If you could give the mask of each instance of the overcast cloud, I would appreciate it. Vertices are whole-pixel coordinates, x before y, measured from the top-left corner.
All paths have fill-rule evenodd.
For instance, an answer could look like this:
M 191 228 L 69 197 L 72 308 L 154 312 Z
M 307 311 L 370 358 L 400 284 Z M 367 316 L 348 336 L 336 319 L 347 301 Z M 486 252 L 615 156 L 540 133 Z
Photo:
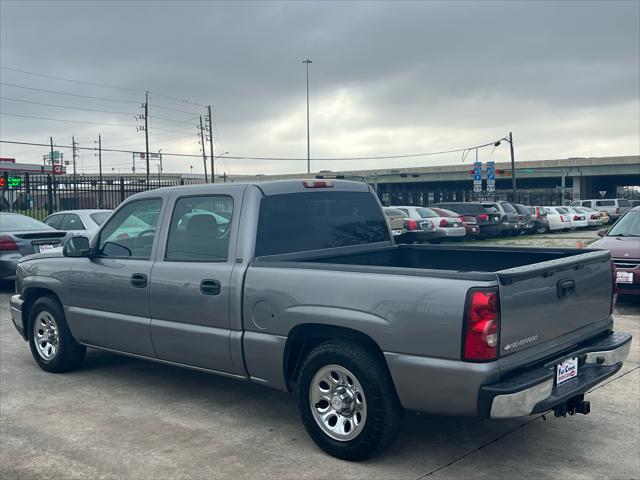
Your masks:
M 518 160 L 615 155 L 637 155 L 640 151 L 640 1 L 574 2 L 229 2 L 45 2 L 0 0 L 0 65 L 59 77 L 130 88 L 138 91 L 95 87 L 28 75 L 5 69 L 0 70 L 0 81 L 11 84 L 143 103 L 145 89 L 151 90 L 150 105 L 151 122 L 151 151 L 199 153 L 193 117 L 202 111 L 198 105 L 178 102 L 163 95 L 215 106 L 216 152 L 229 151 L 231 156 L 306 157 L 305 57 L 313 60 L 310 68 L 312 157 L 374 156 L 434 151 L 485 143 L 513 131 Z M 0 85 L 1 112 L 68 120 L 133 125 L 140 105 L 59 95 Z M 71 135 L 77 136 L 81 146 L 91 147 L 100 132 L 105 146 L 144 150 L 144 136 L 132 126 L 105 126 L 0 116 L 0 139 L 24 141 L 70 143 Z M 401 160 L 312 162 L 312 169 L 349 169 L 460 163 L 460 154 Z M 219 169 L 234 173 L 304 172 L 305 162 L 228 160 Z M 1 144 L 0 156 L 16 156 L 19 161 L 35 163 L 47 149 Z M 166 161 L 165 171 L 202 172 L 201 160 L 175 157 Z M 131 158 L 124 154 L 105 154 L 106 168 L 126 171 Z M 25 103 L 14 99 L 126 113 L 131 115 L 76 110 Z M 508 148 L 483 151 L 481 159 L 507 160 Z M 85 172 L 95 170 L 97 161 L 91 152 L 81 154 Z M 154 107 L 158 105 L 188 111 L 195 115 Z

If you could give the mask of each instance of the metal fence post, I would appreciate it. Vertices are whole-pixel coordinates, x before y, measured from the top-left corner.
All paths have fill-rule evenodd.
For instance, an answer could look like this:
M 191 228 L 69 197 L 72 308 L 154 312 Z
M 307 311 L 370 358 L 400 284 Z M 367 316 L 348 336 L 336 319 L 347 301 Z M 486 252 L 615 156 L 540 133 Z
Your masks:
M 48 215 L 51 215 L 53 212 L 53 188 L 51 175 L 47 175 L 47 201 Z
M 124 177 L 120 177 L 120 200 L 122 203 L 125 199 L 124 181 Z

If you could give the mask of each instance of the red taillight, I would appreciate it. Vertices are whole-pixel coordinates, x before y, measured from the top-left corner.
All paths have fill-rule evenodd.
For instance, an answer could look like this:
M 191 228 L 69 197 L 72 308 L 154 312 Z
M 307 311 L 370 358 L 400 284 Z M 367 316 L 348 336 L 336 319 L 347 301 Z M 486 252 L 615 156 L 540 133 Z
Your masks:
M 612 274 L 612 291 L 611 296 L 610 313 L 613 314 L 617 300 L 618 289 L 617 284 L 617 269 L 615 264 L 612 260 L 611 264 Z
M 591 215 L 590 219 L 591 218 L 592 220 L 596 220 L 599 218 L 595 215 Z
M 481 221 L 488 221 L 489 219 L 489 215 L 487 214 L 481 214 L 477 216 L 477 219 Z
M 579 221 L 580 219 L 581 218 L 577 215 L 574 215 L 573 220 L 575 221 Z
M 411 219 L 407 220 L 406 221 L 406 226 L 407 230 L 418 230 L 418 225 L 416 221 Z
M 620 214 L 620 208 L 616 208 L 616 214 Z
M 18 247 L 15 241 L 10 237 L 6 235 L 0 235 L 0 251 L 17 251 Z
M 439 225 L 441 227 L 448 227 L 449 225 L 448 221 L 444 219 L 441 219 Z
M 328 188 L 333 187 L 333 186 L 332 182 L 324 180 L 305 180 L 302 185 L 306 188 Z
M 500 314 L 497 287 L 488 289 L 470 289 L 467 294 L 465 317 L 465 333 L 463 355 L 463 360 L 480 361 L 496 360 L 497 356 L 500 326 Z

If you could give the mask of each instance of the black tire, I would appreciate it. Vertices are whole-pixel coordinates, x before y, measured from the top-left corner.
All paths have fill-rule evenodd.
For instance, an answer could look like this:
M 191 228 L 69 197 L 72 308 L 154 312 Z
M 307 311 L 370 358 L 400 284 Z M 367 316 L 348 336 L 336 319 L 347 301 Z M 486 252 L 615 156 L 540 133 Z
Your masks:
M 85 347 L 76 342 L 70 332 L 61 304 L 53 297 L 47 295 L 36 300 L 29 311 L 29 316 L 27 324 L 27 336 L 32 355 L 37 364 L 44 370 L 51 373 L 58 373 L 70 371 L 78 368 L 82 362 L 86 351 Z M 46 359 L 40 354 L 35 340 L 34 333 L 37 327 L 36 321 L 42 312 L 45 312 L 53 318 L 57 327 L 57 349 L 50 359 Z
M 303 423 L 309 435 L 320 448 L 334 457 L 354 461 L 366 459 L 383 450 L 394 440 L 401 425 L 404 411 L 398 399 L 392 380 L 381 356 L 372 349 L 355 343 L 344 341 L 332 341 L 320 345 L 312 350 L 303 361 L 298 382 L 298 401 Z M 366 418 L 360 432 L 355 438 L 344 441 L 333 439 L 318 425 L 312 411 L 310 396 L 310 387 L 315 374 L 327 365 L 338 365 L 353 373 L 357 382 L 361 385 L 366 401 Z

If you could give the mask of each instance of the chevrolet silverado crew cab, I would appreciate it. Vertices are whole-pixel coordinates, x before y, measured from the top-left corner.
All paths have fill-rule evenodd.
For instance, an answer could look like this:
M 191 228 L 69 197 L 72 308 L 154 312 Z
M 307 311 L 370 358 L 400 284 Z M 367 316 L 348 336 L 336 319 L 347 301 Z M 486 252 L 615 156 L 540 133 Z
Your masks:
M 412 245 L 395 245 L 378 198 L 367 184 L 345 181 L 295 180 L 259 183 L 233 183 L 165 188 L 133 195 L 122 204 L 90 239 L 75 236 L 66 242 L 64 249 L 25 257 L 17 267 L 16 295 L 11 298 L 12 319 L 40 367 L 51 373 L 79 368 L 87 346 L 251 381 L 296 394 L 303 424 L 317 445 L 333 456 L 354 460 L 370 456 L 389 444 L 399 429 L 404 409 L 442 414 L 496 418 L 525 416 L 552 410 L 558 415 L 590 412 L 584 393 L 617 372 L 630 349 L 631 335 L 613 331 L 612 309 L 616 289 L 609 252 L 596 250 Z

